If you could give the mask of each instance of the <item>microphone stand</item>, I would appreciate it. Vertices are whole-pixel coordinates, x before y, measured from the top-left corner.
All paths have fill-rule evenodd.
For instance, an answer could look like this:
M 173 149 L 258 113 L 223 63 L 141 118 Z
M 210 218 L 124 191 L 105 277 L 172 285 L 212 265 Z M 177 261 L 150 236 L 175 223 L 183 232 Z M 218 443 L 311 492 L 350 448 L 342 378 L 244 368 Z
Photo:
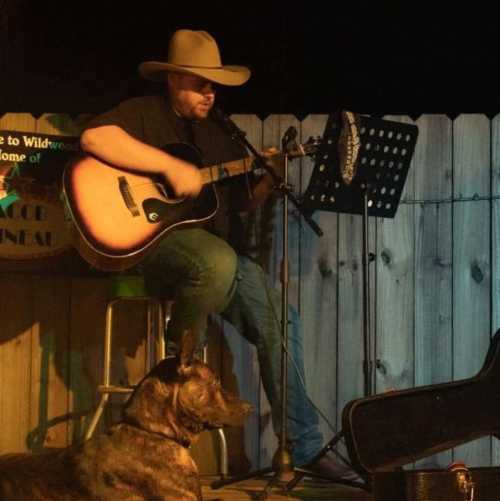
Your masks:
M 257 499 L 266 499 L 273 485 L 277 484 L 284 476 L 295 471 L 292 458 L 287 446 L 287 391 L 288 369 L 287 351 L 288 341 L 288 204 L 289 199 L 295 206 L 316 234 L 322 236 L 322 230 L 303 209 L 291 191 L 288 182 L 288 152 L 294 146 L 297 133 L 295 128 L 291 127 L 286 131 L 282 141 L 282 149 L 284 153 L 284 177 L 280 178 L 267 163 L 266 158 L 259 154 L 246 138 L 246 133 L 240 129 L 235 123 L 218 108 L 213 108 L 214 117 L 231 137 L 251 151 L 259 165 L 272 176 L 276 189 L 283 193 L 282 264 L 282 309 L 281 314 L 282 344 L 281 369 L 281 418 L 279 440 L 279 446 L 274 458 L 272 466 L 259 470 L 228 479 L 224 479 L 213 482 L 211 486 L 215 489 L 234 483 L 274 472 L 275 474 L 268 483 Z
M 272 168 L 267 163 L 267 159 L 258 152 L 246 138 L 246 133 L 237 126 L 232 119 L 223 112 L 220 108 L 214 107 L 212 110 L 212 115 L 216 122 L 220 124 L 226 132 L 230 134 L 231 138 L 244 146 L 251 152 L 259 166 L 271 175 L 276 189 L 280 191 L 293 203 L 295 207 L 302 215 L 311 228 L 318 236 L 322 236 L 323 232 L 317 224 L 308 213 L 306 213 L 288 186 L 284 183 L 282 178 L 276 174 Z M 286 148 L 291 148 L 297 134 L 295 128 L 291 127 L 287 131 L 282 141 Z

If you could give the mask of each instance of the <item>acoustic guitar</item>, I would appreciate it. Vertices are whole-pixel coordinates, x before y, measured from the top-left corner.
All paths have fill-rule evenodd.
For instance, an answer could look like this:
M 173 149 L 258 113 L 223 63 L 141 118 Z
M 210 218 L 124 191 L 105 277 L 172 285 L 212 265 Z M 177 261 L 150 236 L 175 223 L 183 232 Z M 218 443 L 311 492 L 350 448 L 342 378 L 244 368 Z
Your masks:
M 66 167 L 63 173 L 63 194 L 76 230 L 76 246 L 83 258 L 95 267 L 104 271 L 120 271 L 137 264 L 170 231 L 209 220 L 216 214 L 219 204 L 214 184 L 221 180 L 246 173 L 258 166 L 253 156 L 208 167 L 201 167 L 201 161 L 196 150 L 183 142 L 166 146 L 165 150 L 172 155 L 199 166 L 204 187 L 197 198 L 176 198 L 171 190 L 160 178 L 128 171 L 114 166 L 87 155 L 79 156 Z M 287 154 L 290 159 L 312 154 L 318 149 L 319 141 L 311 139 Z

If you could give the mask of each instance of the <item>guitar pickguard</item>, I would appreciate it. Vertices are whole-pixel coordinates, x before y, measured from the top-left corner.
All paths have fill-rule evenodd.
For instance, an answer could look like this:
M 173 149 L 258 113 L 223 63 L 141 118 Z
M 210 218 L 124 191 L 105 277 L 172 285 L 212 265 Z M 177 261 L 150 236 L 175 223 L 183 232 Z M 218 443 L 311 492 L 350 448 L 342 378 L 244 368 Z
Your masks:
M 149 198 L 144 200 L 142 205 L 144 213 L 148 222 L 153 223 L 157 223 L 165 219 L 170 209 L 171 205 L 165 201 L 154 198 Z

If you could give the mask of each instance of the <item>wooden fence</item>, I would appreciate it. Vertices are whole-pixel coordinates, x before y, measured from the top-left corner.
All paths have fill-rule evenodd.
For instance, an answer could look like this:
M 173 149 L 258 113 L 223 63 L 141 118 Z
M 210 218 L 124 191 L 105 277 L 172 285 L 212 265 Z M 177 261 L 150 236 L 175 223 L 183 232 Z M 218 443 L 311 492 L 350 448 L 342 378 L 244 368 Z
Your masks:
M 417 121 L 419 137 L 400 207 L 394 219 L 370 219 L 370 250 L 376 257 L 370 268 L 372 325 L 376 363 L 376 392 L 440 383 L 471 377 L 481 369 L 492 335 L 500 325 L 500 310 L 498 306 L 500 238 L 498 228 L 500 213 L 500 118 L 469 114 L 452 119 L 439 115 L 422 115 Z M 12 269 L 1 276 L 0 377 L 0 452 L 36 449 L 45 445 L 63 446 L 80 437 L 86 414 L 95 401 L 95 387 L 98 379 L 106 293 L 105 277 L 44 273 L 43 269 L 21 274 Z M 318 238 L 290 206 L 290 302 L 298 309 L 302 321 L 307 385 L 311 399 L 332 425 L 320 420 L 325 440 L 329 440 L 340 426 L 341 412 L 347 401 L 363 396 L 362 216 L 317 211 L 312 215 L 325 234 Z M 213 336 L 211 363 L 219 369 L 225 384 L 253 403 L 256 411 L 247 421 L 245 429 L 228 431 L 232 463 L 239 470 L 268 465 L 276 446 L 269 415 L 269 406 L 262 389 L 255 349 L 229 326 L 215 318 L 210 331 L 224 332 Z M 298 128 L 302 140 L 322 134 L 328 115 L 312 115 L 301 121 L 290 115 L 273 115 L 263 121 L 252 115 L 233 116 L 257 148 L 280 144 L 283 133 L 291 124 Z M 280 288 L 278 272 L 281 256 L 281 204 L 263 207 L 254 220 L 253 238 L 261 242 L 257 255 Z M 116 373 L 120 379 L 137 380 L 143 369 L 143 344 L 140 338 L 141 311 L 122 313 Z M 9 114 L 0 119 L 0 129 L 75 135 L 79 129 L 68 115 L 46 115 L 36 119 L 26 114 Z M 421 461 L 426 465 L 445 465 L 455 458 L 473 465 L 499 464 L 500 451 L 495 439 L 485 438 Z M 311 158 L 290 163 L 291 182 L 299 194 L 305 191 L 314 165 Z M 413 123 L 410 118 L 395 116 L 385 118 Z M 207 439 L 198 448 L 212 447 Z

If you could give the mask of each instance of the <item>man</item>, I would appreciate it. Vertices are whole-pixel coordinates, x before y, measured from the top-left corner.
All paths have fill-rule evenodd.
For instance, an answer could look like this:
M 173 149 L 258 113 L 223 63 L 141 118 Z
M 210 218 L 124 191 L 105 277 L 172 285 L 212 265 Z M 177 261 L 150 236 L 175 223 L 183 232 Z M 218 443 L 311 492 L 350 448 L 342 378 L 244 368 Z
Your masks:
M 130 99 L 91 121 L 81 136 L 83 150 L 117 167 L 136 172 L 161 176 L 178 197 L 198 197 L 202 187 L 200 172 L 197 167 L 164 151 L 162 147 L 169 143 L 184 142 L 196 146 L 205 165 L 213 165 L 247 156 L 246 151 L 223 130 L 210 114 L 215 102 L 216 85 L 237 86 L 247 82 L 251 72 L 242 66 L 223 66 L 215 40 L 205 31 L 177 30 L 170 41 L 167 62 L 143 62 L 138 71 L 147 79 L 165 81 L 167 85 L 167 96 L 152 96 Z M 158 248 L 142 262 L 140 266 L 153 293 L 166 294 L 174 290 L 174 308 L 168 327 L 167 339 L 179 339 L 185 328 L 193 329 L 202 337 L 206 327 L 207 315 L 218 312 L 236 327 L 257 349 L 264 387 L 272 408 L 273 423 L 276 433 L 280 428 L 280 386 L 281 330 L 276 318 L 280 311 L 280 295 L 271 288 L 261 268 L 249 258 L 240 255 L 225 241 L 206 229 L 198 227 L 185 227 L 167 233 Z M 337 465 L 329 455 L 309 464 L 322 447 L 322 438 L 318 425 L 318 417 L 307 397 L 293 366 L 289 371 L 288 392 L 288 435 L 293 445 L 293 461 L 296 466 L 308 466 L 324 475 L 337 478 L 346 473 L 345 468 Z M 272 191 L 273 184 L 269 174 L 247 183 L 250 188 L 244 204 L 247 208 L 254 208 L 265 200 Z M 297 315 L 290 311 L 289 350 L 303 376 L 302 343 Z

